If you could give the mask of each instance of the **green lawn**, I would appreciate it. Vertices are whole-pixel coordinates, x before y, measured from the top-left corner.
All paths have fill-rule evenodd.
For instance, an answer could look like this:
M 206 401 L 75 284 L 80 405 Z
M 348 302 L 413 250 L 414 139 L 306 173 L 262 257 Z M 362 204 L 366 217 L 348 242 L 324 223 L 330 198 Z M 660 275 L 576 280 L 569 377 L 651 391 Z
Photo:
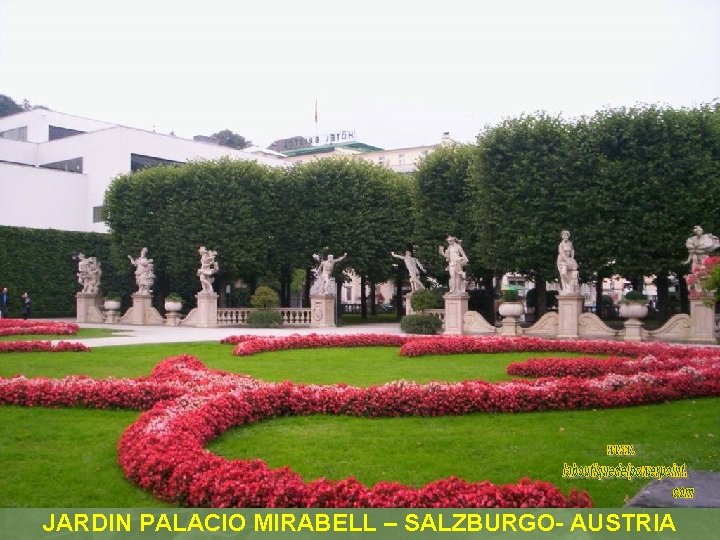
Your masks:
M 567 491 L 571 486 L 589 490 L 596 506 L 618 507 L 644 485 L 644 480 L 562 480 L 562 463 L 603 464 L 631 461 L 636 465 L 686 463 L 692 468 L 713 469 L 720 460 L 720 397 L 610 410 L 506 414 L 476 414 L 459 417 L 371 419 L 323 416 L 278 419 L 230 431 L 209 446 L 216 453 L 233 458 L 263 458 L 272 466 L 288 465 L 308 479 L 323 476 L 334 479 L 353 475 L 369 485 L 384 479 L 419 485 L 437 478 L 456 475 L 472 481 L 516 482 L 523 476 L 552 482 Z M 232 346 L 205 343 L 96 348 L 90 353 L 17 353 L 0 355 L 0 375 L 57 376 L 68 374 L 126 377 L 145 375 L 164 357 L 186 352 L 201 358 L 209 367 L 245 373 L 270 381 L 288 380 L 319 383 L 342 382 L 363 387 L 398 379 L 455 381 L 471 378 L 505 380 L 504 366 L 510 361 L 522 359 L 527 355 L 468 355 L 401 358 L 395 348 L 359 348 L 285 351 L 240 358 L 231 355 Z M 0 485 L 13 488 L 0 490 L 0 507 L 147 507 L 164 504 L 126 482 L 116 462 L 116 446 L 121 432 L 138 417 L 139 412 L 32 408 L 0 406 L 0 473 Z M 605 457 L 606 444 L 634 444 L 638 454 L 631 458 Z

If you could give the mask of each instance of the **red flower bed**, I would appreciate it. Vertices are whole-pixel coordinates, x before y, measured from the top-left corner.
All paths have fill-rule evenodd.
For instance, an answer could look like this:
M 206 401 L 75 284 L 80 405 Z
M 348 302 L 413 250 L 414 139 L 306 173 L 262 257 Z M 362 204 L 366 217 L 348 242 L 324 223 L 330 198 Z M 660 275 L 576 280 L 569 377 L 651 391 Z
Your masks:
M 363 334 L 341 335 L 323 335 L 317 334 L 297 335 L 283 337 L 237 336 L 226 338 L 220 343 L 238 343 L 232 354 L 239 356 L 245 356 L 263 352 L 294 349 L 309 348 L 344 347 L 389 346 L 401 346 L 409 340 L 418 338 L 394 334 Z
M 441 479 L 417 489 L 387 481 L 368 488 L 353 478 L 337 481 L 322 479 L 306 482 L 289 468 L 271 469 L 263 460 L 227 460 L 204 449 L 206 443 L 231 428 L 285 415 L 333 414 L 371 417 L 415 415 L 435 416 L 485 412 L 515 412 L 627 406 L 700 396 L 720 396 L 720 350 L 713 348 L 694 348 L 655 344 L 630 344 L 610 342 L 565 342 L 537 339 L 422 338 L 391 336 L 404 341 L 413 354 L 435 354 L 439 351 L 475 352 L 569 350 L 590 354 L 623 354 L 634 358 L 532 360 L 523 364 L 530 374 L 554 374 L 549 378 L 492 383 L 482 381 L 418 384 L 402 380 L 366 389 L 334 384 L 329 386 L 262 383 L 250 377 L 205 368 L 198 360 L 185 354 L 159 363 L 148 378 L 96 380 L 74 376 L 61 380 L 14 378 L 0 380 L 0 403 L 53 406 L 126 407 L 148 410 L 123 434 L 119 444 L 119 461 L 127 477 L 158 497 L 184 505 L 223 507 L 512 507 L 590 506 L 588 494 L 574 491 L 566 496 L 550 483 L 521 480 L 517 485 L 497 486 L 487 482 L 470 483 L 458 478 Z M 268 343 L 272 350 L 314 342 L 316 346 L 389 344 L 385 336 L 313 336 L 284 338 L 239 339 L 238 344 Z
M 163 362 L 152 375 L 167 380 L 177 375 L 179 384 L 187 385 L 197 390 L 178 399 L 159 403 L 125 431 L 119 445 L 119 460 L 128 478 L 161 498 L 193 506 L 230 507 L 453 507 L 590 506 L 590 500 L 586 493 L 573 492 L 567 497 L 551 484 L 522 480 L 518 485 L 496 486 L 487 482 L 471 483 L 455 478 L 436 481 L 418 489 L 395 483 L 382 482 L 373 487 L 366 487 L 353 478 L 335 482 L 321 479 L 306 483 L 299 475 L 287 468 L 271 469 L 261 460 L 229 461 L 214 455 L 203 449 L 206 443 L 228 429 L 279 416 L 306 414 L 350 414 L 368 416 L 396 416 L 404 414 L 452 414 L 459 406 L 447 406 L 455 399 L 467 399 L 459 385 L 455 394 L 448 394 L 447 402 L 435 399 L 440 388 L 398 383 L 365 389 L 343 386 L 294 385 L 290 383 L 266 384 L 248 378 L 216 371 L 202 371 L 197 360 L 185 357 Z M 424 410 L 416 412 L 412 402 L 426 392 Z M 405 394 L 410 388 L 414 390 L 408 398 Z
M 419 339 L 410 339 L 401 348 L 400 355 L 409 356 L 416 356 L 450 354 L 485 353 L 526 352 L 526 351 L 543 352 L 563 351 L 580 353 L 609 355 L 616 354 L 636 356 L 644 352 L 648 352 L 672 346 L 655 343 L 650 344 L 644 343 L 616 342 L 609 341 L 559 340 L 529 337 L 470 336 L 435 336 Z
M 90 348 L 80 343 L 72 342 L 67 342 L 61 341 L 54 345 L 49 341 L 14 341 L 4 342 L 0 341 L 0 353 L 21 352 L 89 352 Z
M 31 320 L 0 318 L 0 336 L 11 335 L 22 335 L 29 334 L 36 335 L 40 334 L 57 335 L 73 335 L 77 333 L 79 329 L 79 325 L 72 323 L 68 323 L 53 321 Z

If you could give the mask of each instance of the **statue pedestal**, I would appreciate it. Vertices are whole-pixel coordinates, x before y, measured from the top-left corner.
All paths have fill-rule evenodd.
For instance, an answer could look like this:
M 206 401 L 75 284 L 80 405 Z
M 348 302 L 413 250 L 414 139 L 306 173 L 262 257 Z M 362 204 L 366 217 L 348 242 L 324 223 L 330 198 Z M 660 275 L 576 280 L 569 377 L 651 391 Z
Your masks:
M 179 326 L 182 317 L 179 312 L 167 312 L 166 315 L 165 324 L 168 326 Z
M 624 341 L 634 342 L 638 342 L 642 341 L 642 336 L 641 331 L 642 327 L 642 323 L 639 319 L 635 318 L 629 318 L 624 322 L 625 332 Z
M 311 328 L 332 327 L 336 326 L 335 321 L 335 301 L 336 299 L 334 295 L 313 295 L 310 297 L 311 311 Z
M 411 302 L 412 300 L 413 292 L 411 292 L 406 294 L 405 301 L 405 315 L 410 315 L 415 314 L 415 312 L 412 308 Z
M 143 325 L 147 324 L 147 311 L 152 308 L 152 295 L 137 292 L 132 294 L 133 304 L 130 313 L 125 313 L 130 315 L 128 322 L 135 325 Z
M 570 294 L 566 295 L 558 295 L 558 338 L 563 339 L 575 339 L 579 338 L 579 317 L 583 314 L 584 296 L 581 295 Z
M 119 322 L 120 320 L 120 314 L 119 310 L 105 310 L 105 315 L 104 322 L 110 324 L 114 324 Z
M 690 337 L 689 341 L 692 343 L 705 344 L 716 344 L 717 340 L 715 336 L 715 318 L 713 309 L 705 305 L 702 299 L 695 299 L 690 301 Z
M 464 292 L 460 293 L 447 294 L 443 295 L 445 307 L 445 327 L 444 334 L 453 335 L 459 335 L 463 334 L 463 325 L 464 317 L 468 310 L 468 306 L 469 294 Z
M 197 303 L 197 313 L 195 326 L 205 328 L 218 326 L 217 319 L 217 305 L 219 295 L 214 292 L 200 292 L 196 295 Z
M 105 319 L 101 309 L 103 302 L 100 294 L 78 292 L 76 295 L 76 322 L 81 323 L 102 323 Z

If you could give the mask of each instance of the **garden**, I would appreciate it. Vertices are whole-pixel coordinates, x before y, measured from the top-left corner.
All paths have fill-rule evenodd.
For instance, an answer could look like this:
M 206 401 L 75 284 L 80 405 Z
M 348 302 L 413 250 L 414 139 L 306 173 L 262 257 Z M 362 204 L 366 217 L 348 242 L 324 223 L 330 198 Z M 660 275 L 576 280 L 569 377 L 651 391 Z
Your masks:
M 192 343 L 95 348 L 42 342 L 26 326 L 17 329 L 16 341 L 0 341 L 0 413 L 0 459 L 11 466 L 0 469 L 0 483 L 13 487 L 0 493 L 3 507 L 147 507 L 167 505 L 227 507 L 513 507 L 620 506 L 653 478 L 564 478 L 564 465 L 683 465 L 689 469 L 712 470 L 720 457 L 717 444 L 720 409 L 720 353 L 717 348 L 682 347 L 664 344 L 591 341 L 555 341 L 531 338 L 425 337 L 375 334 L 290 336 L 286 337 L 229 336 L 221 343 Z M 607 445 L 633 445 L 633 456 L 607 456 Z M 42 335 L 54 330 L 71 340 L 78 327 L 59 323 L 57 328 L 42 328 Z

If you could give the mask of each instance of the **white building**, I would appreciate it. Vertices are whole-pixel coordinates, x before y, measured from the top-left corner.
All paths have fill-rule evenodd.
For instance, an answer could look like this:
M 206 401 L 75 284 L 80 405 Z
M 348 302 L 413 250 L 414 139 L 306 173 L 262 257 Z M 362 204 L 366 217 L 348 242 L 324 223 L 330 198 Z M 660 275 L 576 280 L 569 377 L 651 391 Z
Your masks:
M 450 137 L 449 132 L 444 132 L 439 144 L 401 148 L 384 150 L 358 142 L 338 143 L 322 146 L 311 146 L 285 152 L 286 160 L 295 163 L 301 163 L 316 159 L 322 159 L 334 157 L 348 157 L 352 159 L 360 159 L 372 162 L 397 172 L 404 173 L 412 173 L 417 171 L 419 162 L 425 158 L 434 150 L 440 146 L 445 146 L 457 144 L 455 140 Z
M 114 177 L 149 166 L 166 163 L 180 163 L 192 160 L 230 158 L 255 161 L 272 166 L 283 166 L 284 162 L 274 157 L 176 137 L 38 108 L 0 118 L 0 225 L 92 232 L 108 232 L 100 217 L 105 192 Z

